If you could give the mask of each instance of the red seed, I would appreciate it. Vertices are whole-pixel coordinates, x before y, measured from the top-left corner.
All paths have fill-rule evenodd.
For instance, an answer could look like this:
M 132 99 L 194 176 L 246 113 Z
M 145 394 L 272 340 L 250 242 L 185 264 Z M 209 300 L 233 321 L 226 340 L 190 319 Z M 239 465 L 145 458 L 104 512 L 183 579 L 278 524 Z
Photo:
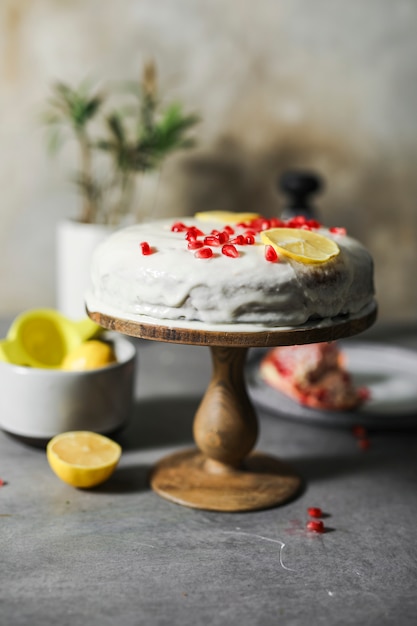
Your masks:
M 275 249 L 270 245 L 266 245 L 265 248 L 265 259 L 270 262 L 275 262 L 279 260 L 278 254 L 277 253 Z
M 329 230 L 331 233 L 342 236 L 347 234 L 347 231 L 345 227 L 333 227 L 329 228 Z
M 248 245 L 254 245 L 255 241 L 255 236 L 252 234 L 246 234 L 245 239 L 245 243 Z
M 354 425 L 352 429 L 353 435 L 358 438 L 366 438 L 367 436 L 367 432 L 366 428 L 361 425 Z
M 5 485 L 5 481 L 4 480 L 0 478 L 0 487 L 3 487 Z
M 283 227 L 285 224 L 281 219 L 277 218 L 271 218 L 270 221 L 270 227 L 272 228 Z
M 306 224 L 307 220 L 305 216 L 300 215 L 292 218 L 288 220 L 287 225 L 287 227 L 292 228 L 300 228 L 304 225 Z
M 362 439 L 358 439 L 358 446 L 363 450 L 368 450 L 370 447 L 370 440 L 366 438 L 360 438 Z
M 230 244 L 224 244 L 222 248 L 222 253 L 226 256 L 235 258 L 239 257 L 239 253 L 234 245 Z
M 236 245 L 245 245 L 245 239 L 243 235 L 239 235 L 230 240 L 230 243 Z
M 188 240 L 195 239 L 200 236 L 203 236 L 204 234 L 202 231 L 195 227 L 190 227 L 192 228 L 187 229 L 186 236 L 185 234 L 185 239 Z
M 187 245 L 187 248 L 190 250 L 196 250 L 202 248 L 204 244 L 202 242 L 195 239 L 194 240 L 190 240 Z
M 312 219 L 311 219 L 307 221 L 307 225 L 312 229 L 317 229 L 321 227 L 321 223 L 316 220 Z
M 229 236 L 226 231 L 214 230 L 213 231 L 212 229 L 211 234 L 218 239 L 220 245 L 221 244 L 226 243 L 226 241 L 229 241 Z
M 141 250 L 143 255 L 148 255 L 152 254 L 152 250 L 148 242 L 144 241 L 140 243 Z
M 176 222 L 172 225 L 171 230 L 173 232 L 182 232 L 188 229 L 188 228 L 184 223 L 180 222 Z
M 204 247 L 197 250 L 194 255 L 197 258 L 205 259 L 209 258 L 213 256 L 213 252 L 210 248 L 206 247 Z
M 318 507 L 309 507 L 308 510 L 308 514 L 310 517 L 317 518 L 321 518 L 323 514 L 322 509 Z
M 235 231 L 234 230 L 230 225 L 226 225 L 224 229 L 229 235 L 229 236 L 234 234 Z
M 217 247 L 221 245 L 219 239 L 214 235 L 209 235 L 204 238 L 204 244 L 208 246 L 212 246 Z
M 322 521 L 320 520 L 310 520 L 307 524 L 307 529 L 318 533 L 323 533 L 325 529 L 324 530 L 324 525 Z

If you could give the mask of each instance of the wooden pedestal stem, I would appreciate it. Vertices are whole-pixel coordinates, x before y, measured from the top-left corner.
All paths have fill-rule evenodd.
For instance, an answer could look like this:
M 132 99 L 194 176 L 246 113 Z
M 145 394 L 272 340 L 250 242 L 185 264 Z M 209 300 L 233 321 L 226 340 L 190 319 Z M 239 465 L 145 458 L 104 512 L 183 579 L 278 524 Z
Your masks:
M 244 378 L 244 365 L 247 352 L 247 348 L 232 348 L 212 346 L 211 351 L 213 366 L 213 374 L 205 394 L 196 413 L 193 430 L 195 441 L 200 450 L 207 458 L 206 467 L 208 471 L 226 472 L 242 467 L 243 461 L 255 445 L 258 434 L 258 424 L 256 415 L 247 393 Z
M 177 452 L 159 461 L 153 469 L 151 476 L 151 486 L 162 497 L 190 507 L 220 511 L 247 511 L 271 507 L 289 500 L 301 489 L 301 479 L 291 468 L 277 459 L 261 453 L 251 453 L 258 435 L 258 420 L 246 390 L 244 375 L 244 367 L 247 348 L 210 346 L 213 363 L 212 378 L 195 416 L 193 430 L 198 449 Z

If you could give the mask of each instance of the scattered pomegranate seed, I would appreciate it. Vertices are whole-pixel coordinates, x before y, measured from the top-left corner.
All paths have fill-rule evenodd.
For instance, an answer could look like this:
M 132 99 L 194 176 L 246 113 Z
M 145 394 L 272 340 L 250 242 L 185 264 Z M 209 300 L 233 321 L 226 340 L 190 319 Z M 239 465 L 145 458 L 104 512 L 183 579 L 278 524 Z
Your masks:
M 328 230 L 332 233 L 338 235 L 342 235 L 342 236 L 347 234 L 347 231 L 345 227 L 332 227 Z
M 320 520 L 311 520 L 307 522 L 307 529 L 318 533 L 323 533 L 325 529 L 324 526 L 323 522 Z
M 357 444 L 362 450 L 366 450 L 370 448 L 370 441 L 367 431 L 363 426 L 359 425 L 355 425 L 352 429 L 353 434 L 357 440 Z
M 224 230 L 229 234 L 229 236 L 234 234 L 235 232 L 233 228 L 229 225 L 226 225 Z
M 194 255 L 197 258 L 205 259 L 209 258 L 213 256 L 213 252 L 210 248 L 206 247 L 204 247 L 197 250 L 196 251 Z
M 370 440 L 367 438 L 362 438 L 358 439 L 358 445 L 362 450 L 366 450 L 370 448 Z
M 307 220 L 305 216 L 296 216 L 288 220 L 287 226 L 291 228 L 301 228 L 305 223 L 306 225 Z
M 4 486 L 5 485 L 5 481 L 4 480 L 0 478 L 0 488 Z
M 236 245 L 245 245 L 245 237 L 242 235 L 238 235 L 229 241 L 231 242 L 229 243 Z
M 218 237 L 220 244 L 224 244 L 229 240 L 229 236 L 227 232 L 225 231 L 221 231 L 223 232 L 218 233 L 217 237 Z
M 308 510 L 308 514 L 310 517 L 317 518 L 321 518 L 323 514 L 322 509 L 318 507 L 309 507 Z
M 319 221 L 312 219 L 311 219 L 307 221 L 307 225 L 311 228 L 313 229 L 317 229 L 321 227 L 321 223 Z
M 217 247 L 215 246 L 220 246 L 221 244 L 217 236 L 213 235 L 209 235 L 204 238 L 204 244 L 208 246 L 212 246 Z
M 144 241 L 140 243 L 141 250 L 143 255 L 148 255 L 152 254 L 152 250 L 148 242 Z
M 187 248 L 190 250 L 196 250 L 202 248 L 204 244 L 202 242 L 195 239 L 188 241 Z
M 277 253 L 275 249 L 270 245 L 266 245 L 265 248 L 265 259 L 270 262 L 275 262 L 279 260 L 278 254 Z
M 187 229 L 186 236 L 185 234 L 185 239 L 188 240 L 195 239 L 200 236 L 203 236 L 204 234 L 202 231 L 195 227 L 190 227 L 192 228 Z
M 270 221 L 270 227 L 273 228 L 282 227 L 286 224 L 283 221 L 278 218 L 271 218 Z
M 253 245 L 255 242 L 255 236 L 252 234 L 250 233 L 245 235 L 245 243 L 248 245 Z
M 172 225 L 171 230 L 173 232 L 182 232 L 188 229 L 188 228 L 184 223 L 180 222 L 176 222 Z
M 231 244 L 224 244 L 222 248 L 222 253 L 226 256 L 235 258 L 239 257 L 239 253 L 235 246 Z
M 353 435 L 358 438 L 366 438 L 367 436 L 367 430 L 361 425 L 354 425 L 352 429 Z

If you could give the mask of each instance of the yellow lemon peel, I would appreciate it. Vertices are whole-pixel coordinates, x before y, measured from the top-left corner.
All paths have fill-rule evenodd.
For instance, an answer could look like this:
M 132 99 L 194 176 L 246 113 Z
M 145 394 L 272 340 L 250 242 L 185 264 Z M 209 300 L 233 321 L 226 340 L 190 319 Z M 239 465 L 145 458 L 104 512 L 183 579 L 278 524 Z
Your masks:
M 71 431 L 54 436 L 47 444 L 46 453 L 48 462 L 53 472 L 64 482 L 74 487 L 83 488 L 93 487 L 104 482 L 114 473 L 122 452 L 120 445 L 107 437 L 94 432 L 84 431 Z
M 212 222 L 221 222 L 227 224 L 237 224 L 235 223 L 250 221 L 259 218 L 260 214 L 256 213 L 246 212 L 242 212 L 238 213 L 230 211 L 218 211 L 214 210 L 210 211 L 199 212 L 195 213 L 194 217 L 202 221 Z
M 97 340 L 90 340 L 81 344 L 66 355 L 61 364 L 61 369 L 68 371 L 83 371 L 105 367 L 116 362 L 116 356 L 112 346 L 105 342 Z
M 318 233 L 309 230 L 289 228 L 276 228 L 264 231 L 260 233 L 261 241 L 266 245 L 271 245 L 278 253 L 291 258 L 297 261 L 307 264 L 315 264 L 324 263 L 328 261 L 339 254 L 340 250 L 339 246 L 331 239 Z

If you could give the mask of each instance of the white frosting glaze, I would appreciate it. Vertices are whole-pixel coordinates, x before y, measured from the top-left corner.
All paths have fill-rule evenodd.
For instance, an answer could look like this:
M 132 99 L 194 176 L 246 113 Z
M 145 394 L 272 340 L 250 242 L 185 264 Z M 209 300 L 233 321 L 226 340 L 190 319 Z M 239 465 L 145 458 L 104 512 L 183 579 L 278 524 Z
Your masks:
M 194 251 L 188 250 L 184 232 L 175 233 L 170 230 L 175 218 L 135 225 L 116 232 L 97 248 L 92 262 L 90 300 L 94 305 L 93 311 L 105 312 L 110 309 L 113 315 L 121 317 L 147 316 L 159 320 L 199 321 L 208 324 L 258 324 L 271 327 L 298 326 L 312 319 L 320 319 L 358 313 L 373 300 L 373 263 L 370 254 L 358 241 L 343 235 L 334 235 L 324 228 L 317 231 L 337 241 L 340 249 L 338 256 L 324 264 L 310 265 L 292 261 L 282 256 L 279 263 L 265 261 L 264 246 L 257 235 L 256 245 L 235 246 L 239 251 L 239 258 L 227 257 L 221 253 L 221 247 L 213 248 L 214 256 L 208 259 L 195 258 Z M 209 235 L 212 229 L 224 230 L 225 223 L 202 221 L 192 218 L 179 218 L 189 226 L 196 226 Z M 148 242 L 154 252 L 149 255 L 142 255 L 140 243 L 144 241 Z M 237 234 L 244 232 L 233 226 Z

